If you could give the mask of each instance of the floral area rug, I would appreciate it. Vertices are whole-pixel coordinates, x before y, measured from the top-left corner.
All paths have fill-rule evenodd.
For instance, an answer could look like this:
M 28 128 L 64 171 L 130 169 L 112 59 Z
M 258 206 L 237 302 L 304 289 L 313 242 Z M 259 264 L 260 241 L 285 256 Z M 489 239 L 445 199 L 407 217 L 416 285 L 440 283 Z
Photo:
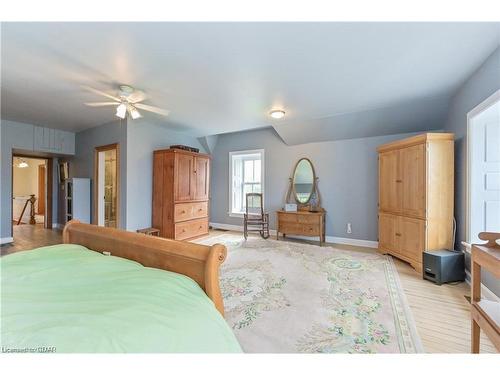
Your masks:
M 207 245 L 222 243 L 228 248 L 228 256 L 221 268 L 221 288 L 225 305 L 225 316 L 245 352 L 294 353 L 409 353 L 422 352 L 422 347 L 394 266 L 391 258 L 371 252 L 350 251 L 286 241 L 266 240 L 251 236 L 246 242 L 241 235 L 223 234 L 218 236 L 195 241 Z

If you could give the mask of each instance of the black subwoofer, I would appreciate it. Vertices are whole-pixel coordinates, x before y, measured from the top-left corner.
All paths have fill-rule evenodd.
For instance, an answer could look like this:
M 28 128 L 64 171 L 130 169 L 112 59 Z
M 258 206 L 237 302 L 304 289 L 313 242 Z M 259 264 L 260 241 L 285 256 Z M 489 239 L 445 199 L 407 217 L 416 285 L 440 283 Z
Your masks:
M 436 251 L 425 251 L 423 254 L 423 278 L 433 282 L 439 285 L 443 283 L 459 281 L 465 281 L 465 260 L 464 253 L 446 250 L 438 250 Z

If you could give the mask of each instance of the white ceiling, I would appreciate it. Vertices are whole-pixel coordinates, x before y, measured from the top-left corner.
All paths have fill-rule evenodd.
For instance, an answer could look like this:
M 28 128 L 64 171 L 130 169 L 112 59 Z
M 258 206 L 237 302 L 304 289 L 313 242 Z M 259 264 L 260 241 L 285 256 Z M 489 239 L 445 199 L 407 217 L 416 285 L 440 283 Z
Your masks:
M 76 131 L 114 120 L 113 108 L 88 108 L 81 103 L 103 99 L 81 89 L 80 85 L 89 85 L 114 94 L 119 84 L 129 84 L 144 90 L 151 98 L 146 103 L 170 109 L 171 113 L 166 120 L 154 114 L 146 114 L 148 120 L 197 136 L 202 136 L 274 125 L 280 135 L 286 134 L 290 143 L 298 143 L 304 134 L 320 139 L 322 132 L 332 132 L 338 124 L 330 119 L 341 118 L 342 138 L 394 132 L 413 131 L 417 123 L 439 128 L 449 98 L 459 86 L 500 44 L 500 23 L 192 23 L 2 23 L 1 105 L 2 118 Z M 413 116 L 407 125 L 402 121 L 384 121 L 398 106 L 411 109 Z M 366 121 L 361 121 L 352 113 L 379 114 L 382 118 L 376 129 Z M 287 112 L 284 120 L 271 120 L 267 113 L 273 108 L 282 108 Z

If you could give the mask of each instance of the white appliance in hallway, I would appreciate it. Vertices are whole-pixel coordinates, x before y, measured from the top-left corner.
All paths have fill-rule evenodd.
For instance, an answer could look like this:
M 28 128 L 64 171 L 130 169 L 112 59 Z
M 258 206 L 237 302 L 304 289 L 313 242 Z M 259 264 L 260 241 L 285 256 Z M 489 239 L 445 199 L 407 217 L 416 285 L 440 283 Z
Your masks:
M 74 219 L 78 220 L 84 223 L 91 223 L 91 217 L 90 184 L 90 178 L 72 178 L 65 181 L 65 190 L 66 194 L 65 198 L 65 215 L 66 221 Z
M 470 243 L 481 243 L 477 235 L 481 232 L 500 232 L 500 92 L 498 90 L 495 101 L 477 114 L 469 116 L 469 171 L 468 175 L 469 197 L 469 216 L 468 237 Z

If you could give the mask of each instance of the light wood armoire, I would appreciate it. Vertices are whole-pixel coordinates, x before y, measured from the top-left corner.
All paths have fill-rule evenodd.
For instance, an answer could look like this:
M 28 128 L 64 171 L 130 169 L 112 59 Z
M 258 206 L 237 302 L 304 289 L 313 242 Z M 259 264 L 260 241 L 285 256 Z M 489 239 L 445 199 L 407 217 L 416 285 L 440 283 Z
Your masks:
M 422 253 L 426 250 L 452 249 L 454 193 L 454 136 L 450 133 L 426 133 L 380 146 L 377 150 L 379 155 L 379 252 L 393 255 L 411 264 L 417 271 L 422 272 Z
M 195 153 L 177 149 L 154 150 L 153 161 L 153 193 L 152 226 L 160 230 L 161 237 L 179 240 L 184 240 L 208 234 L 209 196 L 210 168 L 210 155 Z

